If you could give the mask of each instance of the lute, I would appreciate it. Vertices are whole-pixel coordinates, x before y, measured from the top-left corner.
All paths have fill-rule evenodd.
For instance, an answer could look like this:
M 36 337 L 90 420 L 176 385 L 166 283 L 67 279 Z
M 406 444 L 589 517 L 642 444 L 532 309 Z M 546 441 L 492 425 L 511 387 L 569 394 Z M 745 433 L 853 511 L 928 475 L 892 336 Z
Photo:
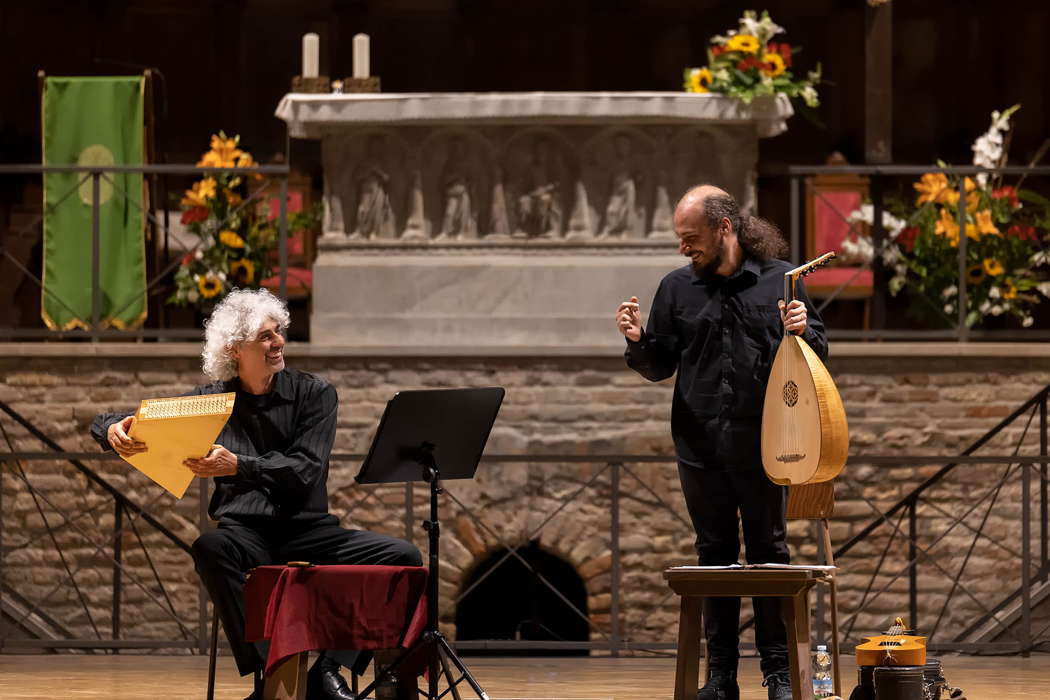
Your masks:
M 892 627 L 883 635 L 868 637 L 854 648 L 858 666 L 892 666 L 896 665 L 923 666 L 926 662 L 926 637 L 916 635 L 907 629 L 903 619 L 898 617 Z
M 762 422 L 761 449 L 763 465 L 768 478 L 781 485 L 796 485 L 830 480 L 840 473 L 846 461 L 848 449 L 848 426 L 842 401 L 832 378 L 818 356 L 801 337 L 793 335 L 787 329 L 776 353 L 765 393 Z M 784 274 L 784 299 L 787 304 L 794 300 L 798 280 L 833 258 L 835 253 L 829 252 Z

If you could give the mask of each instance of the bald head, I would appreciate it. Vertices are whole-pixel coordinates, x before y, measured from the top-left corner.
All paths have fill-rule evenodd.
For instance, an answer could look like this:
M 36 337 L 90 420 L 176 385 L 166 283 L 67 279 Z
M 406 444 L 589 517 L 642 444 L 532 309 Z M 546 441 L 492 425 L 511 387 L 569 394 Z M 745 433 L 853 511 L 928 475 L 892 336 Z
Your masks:
M 722 189 L 710 184 L 704 184 L 690 188 L 680 199 L 675 209 L 674 216 L 675 229 L 679 231 L 679 224 L 694 226 L 702 221 L 702 216 L 705 212 L 704 203 L 707 198 L 713 196 L 723 197 L 732 200 L 732 196 Z
M 736 235 L 740 226 L 739 211 L 735 200 L 727 191 L 712 185 L 705 184 L 690 188 L 680 199 L 675 209 L 673 223 L 675 232 L 680 241 L 680 252 L 690 258 L 695 271 L 702 275 L 715 273 L 726 275 L 737 268 L 741 256 Z

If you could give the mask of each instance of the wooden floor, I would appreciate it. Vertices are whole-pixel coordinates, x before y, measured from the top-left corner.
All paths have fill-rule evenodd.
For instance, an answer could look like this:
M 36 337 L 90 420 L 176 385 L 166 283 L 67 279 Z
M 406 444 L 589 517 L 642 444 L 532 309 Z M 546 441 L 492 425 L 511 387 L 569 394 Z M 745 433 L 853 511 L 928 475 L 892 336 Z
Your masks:
M 64 655 L 58 656 L 0 655 L 0 698 L 5 700 L 70 698 L 80 700 L 156 700 L 181 699 L 204 700 L 208 658 L 176 656 L 106 656 Z M 539 699 L 670 700 L 673 691 L 674 659 L 663 657 L 634 658 L 470 658 L 464 659 L 490 698 Z M 967 700 L 1050 699 L 1050 656 L 1043 654 L 1029 658 L 941 656 L 947 680 L 966 691 Z M 216 700 L 239 700 L 248 694 L 250 680 L 238 677 L 228 656 L 220 659 Z M 741 661 L 741 697 L 746 700 L 766 699 L 756 658 Z M 848 697 L 857 676 L 852 660 L 843 658 L 844 694 Z

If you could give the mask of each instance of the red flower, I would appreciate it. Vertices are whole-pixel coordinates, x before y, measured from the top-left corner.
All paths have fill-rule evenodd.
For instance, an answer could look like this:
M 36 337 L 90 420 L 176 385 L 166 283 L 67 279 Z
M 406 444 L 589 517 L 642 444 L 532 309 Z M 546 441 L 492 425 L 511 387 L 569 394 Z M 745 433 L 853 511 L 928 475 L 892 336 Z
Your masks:
M 1015 237 L 1025 241 L 1038 242 L 1038 237 L 1034 227 L 1030 225 L 1013 224 L 1007 230 L 1007 235 Z
M 184 266 L 189 264 L 193 258 L 193 253 L 188 253 L 183 256 L 180 265 Z
M 786 67 L 791 67 L 792 63 L 792 51 L 789 43 L 782 43 L 770 42 L 767 46 L 767 52 L 772 53 L 778 53 L 782 58 Z
M 714 58 L 726 52 L 727 50 L 724 45 L 715 45 L 711 47 L 711 53 Z
M 916 240 L 920 232 L 919 228 L 915 226 L 908 226 L 901 230 L 896 239 L 897 244 L 910 254 L 914 249 Z
M 757 69 L 762 69 L 766 65 L 755 56 L 748 56 L 748 57 L 738 62 L 737 67 L 740 71 L 745 71 L 752 68 Z
M 209 217 L 209 211 L 207 207 L 197 206 L 184 211 L 181 218 L 181 223 L 184 225 L 204 221 Z
M 1018 208 L 1020 203 L 1016 189 L 1011 186 L 1003 186 L 992 191 L 992 197 L 995 199 L 1008 199 L 1012 208 Z

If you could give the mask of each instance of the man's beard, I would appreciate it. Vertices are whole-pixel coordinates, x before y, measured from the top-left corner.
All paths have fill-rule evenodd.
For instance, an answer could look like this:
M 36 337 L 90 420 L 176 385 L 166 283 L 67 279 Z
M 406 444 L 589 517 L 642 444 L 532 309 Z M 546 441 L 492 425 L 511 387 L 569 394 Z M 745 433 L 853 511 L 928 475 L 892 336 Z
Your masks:
M 718 268 L 722 265 L 724 258 L 725 245 L 723 240 L 720 239 L 716 249 L 709 255 L 704 255 L 700 262 L 690 260 L 694 273 L 701 278 L 708 278 L 716 276 Z

